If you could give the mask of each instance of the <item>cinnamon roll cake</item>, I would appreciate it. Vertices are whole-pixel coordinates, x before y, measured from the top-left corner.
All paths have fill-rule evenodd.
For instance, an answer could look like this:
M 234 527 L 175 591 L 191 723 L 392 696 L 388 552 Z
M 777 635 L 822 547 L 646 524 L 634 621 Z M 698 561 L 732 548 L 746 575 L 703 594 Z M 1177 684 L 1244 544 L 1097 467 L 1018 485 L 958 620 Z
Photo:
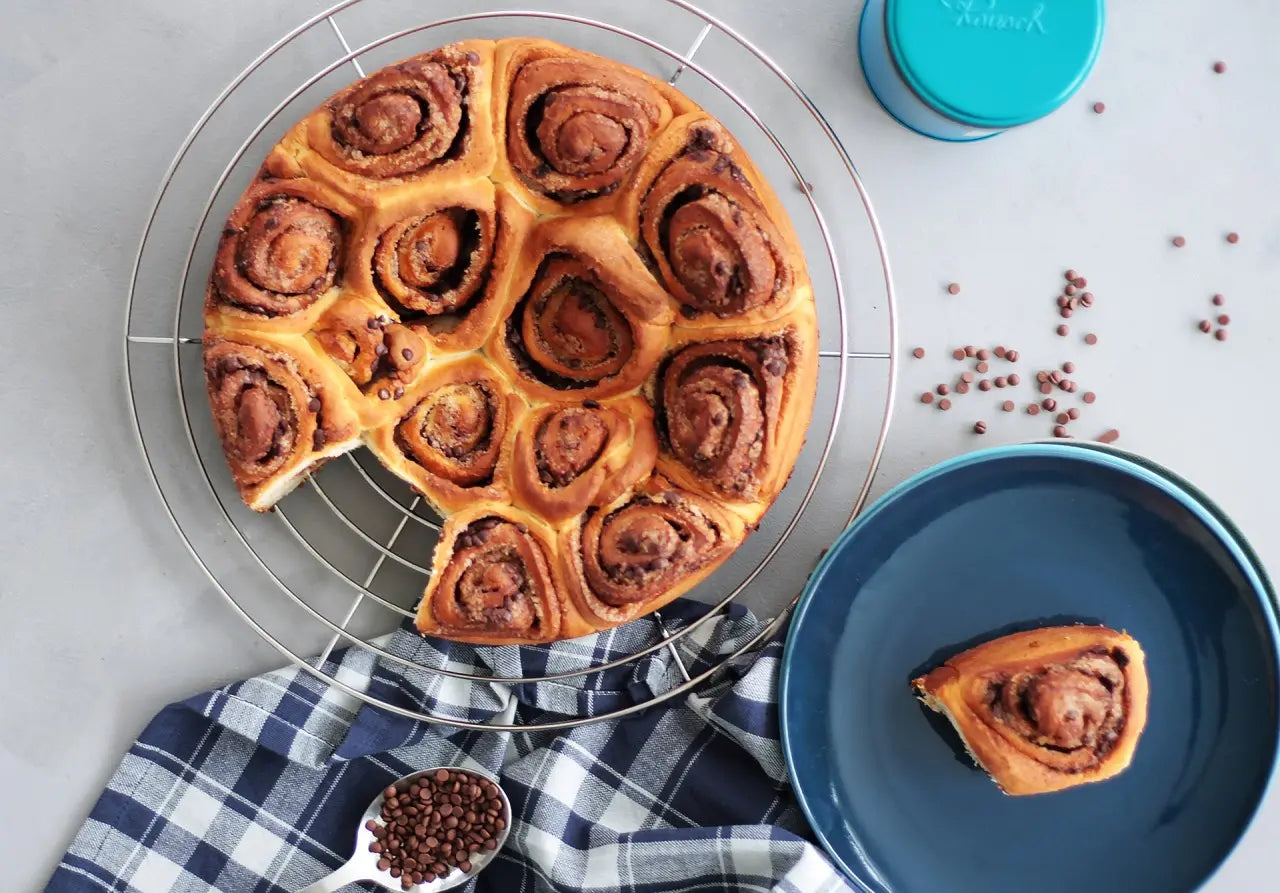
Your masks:
M 605 629 L 653 611 L 707 577 L 743 542 L 785 485 L 802 446 L 816 389 L 817 331 L 813 293 L 795 232 L 771 187 L 724 127 L 669 84 L 619 63 L 542 39 L 464 41 L 393 64 L 347 87 L 290 129 L 270 153 L 226 221 L 207 288 L 204 345 L 209 398 L 232 478 L 250 508 L 266 511 L 326 460 L 363 444 L 446 519 L 416 621 L 421 633 L 480 644 L 546 642 Z

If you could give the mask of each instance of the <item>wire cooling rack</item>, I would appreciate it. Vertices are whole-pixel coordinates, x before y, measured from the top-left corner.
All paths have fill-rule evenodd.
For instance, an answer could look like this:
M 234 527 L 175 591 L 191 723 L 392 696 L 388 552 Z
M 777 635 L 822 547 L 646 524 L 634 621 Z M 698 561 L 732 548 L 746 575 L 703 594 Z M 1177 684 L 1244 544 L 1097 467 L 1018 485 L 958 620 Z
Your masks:
M 422 1 L 344 0 L 287 32 L 234 78 L 199 117 L 166 170 L 143 232 L 129 285 L 124 348 L 128 403 L 146 467 L 167 513 L 192 556 L 243 620 L 293 663 L 359 700 L 414 719 L 485 730 L 556 729 L 633 713 L 695 689 L 735 658 L 760 646 L 784 621 L 821 550 L 865 504 L 879 463 L 893 411 L 898 353 L 894 294 L 887 252 L 869 195 L 837 135 L 800 87 L 770 57 L 723 21 L 684 0 L 643 0 L 627 3 L 559 0 L 553 9 L 489 9 L 429 20 Z M 440 519 L 363 450 L 330 462 L 267 516 L 243 507 L 227 473 L 204 395 L 200 345 L 202 293 L 223 219 L 269 147 L 289 125 L 358 74 L 456 39 L 531 35 L 548 37 L 625 61 L 674 83 L 726 123 L 779 190 L 801 238 L 816 288 L 821 336 L 819 391 L 810 433 L 791 480 L 753 537 L 693 595 L 713 606 L 703 618 L 673 630 L 657 614 L 632 622 L 652 625 L 651 643 L 622 659 L 597 663 L 584 648 L 580 664 L 540 676 L 495 677 L 422 666 L 385 649 L 377 638 L 412 616 L 427 577 Z M 380 660 L 464 680 L 534 683 L 589 676 L 667 648 L 683 681 L 647 700 L 611 713 L 528 725 L 474 724 L 381 701 L 346 681 L 326 658 L 339 647 L 363 648 Z M 715 666 L 689 674 L 681 643 L 737 600 L 774 619 Z M 367 36 L 354 49 L 348 34 Z

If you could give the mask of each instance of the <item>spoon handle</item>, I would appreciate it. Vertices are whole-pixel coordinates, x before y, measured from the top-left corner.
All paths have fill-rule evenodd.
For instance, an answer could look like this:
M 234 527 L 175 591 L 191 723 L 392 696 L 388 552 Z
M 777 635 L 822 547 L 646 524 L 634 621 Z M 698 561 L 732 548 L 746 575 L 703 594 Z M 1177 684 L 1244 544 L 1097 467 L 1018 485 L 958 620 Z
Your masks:
M 301 890 L 297 893 L 335 893 L 347 884 L 369 879 L 365 867 L 360 864 L 361 860 L 357 858 L 353 858 L 335 871 Z M 357 853 L 357 857 L 362 854 Z

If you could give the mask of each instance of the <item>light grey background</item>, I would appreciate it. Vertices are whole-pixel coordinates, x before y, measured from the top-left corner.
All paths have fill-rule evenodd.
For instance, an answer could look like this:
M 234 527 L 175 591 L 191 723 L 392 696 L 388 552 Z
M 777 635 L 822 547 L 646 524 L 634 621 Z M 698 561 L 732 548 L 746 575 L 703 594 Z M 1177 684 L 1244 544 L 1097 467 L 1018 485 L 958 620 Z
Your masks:
M 1081 435 L 1119 426 L 1123 444 L 1189 475 L 1234 516 L 1271 568 L 1280 567 L 1280 528 L 1273 519 L 1276 417 L 1268 384 L 1280 317 L 1275 298 L 1280 279 L 1279 133 L 1269 115 L 1280 68 L 1270 37 L 1280 31 L 1280 7 L 1265 1 L 1114 3 L 1099 67 L 1080 96 L 1046 121 L 974 146 L 936 144 L 901 129 L 880 112 L 861 81 L 854 46 L 859 2 L 722 0 L 707 4 L 763 47 L 794 75 L 839 131 L 877 202 L 895 263 L 904 351 L 923 344 L 930 356 L 902 365 L 901 399 L 876 491 L 935 461 L 973 447 L 1045 436 L 1044 420 L 998 413 L 995 393 L 965 398 L 947 415 L 917 404 L 915 395 L 953 373 L 948 350 L 967 342 L 1016 344 L 1028 368 L 1072 359 L 1100 399 L 1080 424 Z M 125 288 L 141 227 L 159 179 L 183 135 L 221 87 L 270 42 L 323 3 L 250 0 L 179 4 L 153 0 L 110 2 L 6 2 L 0 10 L 0 215 L 0 355 L 4 360 L 0 408 L 0 623 L 6 645 L 0 655 L 0 858 L 6 890 L 39 887 L 136 731 L 166 702 L 281 663 L 236 617 L 196 567 L 161 513 L 128 429 L 121 352 Z M 1280 873 L 1280 796 L 1273 793 L 1238 849 L 1207 890 L 1269 890 Z M 1052 300 L 1067 265 L 1085 272 L 1099 303 L 1066 340 L 1055 337 Z M 1231 339 L 1222 345 L 1193 330 L 1217 291 L 1227 294 Z M 655 18 L 668 14 L 656 0 L 636 0 L 627 9 L 652 7 Z M 968 432 L 977 417 L 991 427 L 983 440 Z M 1085 349 L 1078 335 L 1097 330 L 1100 345 Z M 1218 57 L 1230 65 L 1225 76 L 1209 72 Z M 1104 116 L 1088 111 L 1094 98 L 1108 103 Z M 1180 252 L 1168 244 L 1177 232 L 1189 240 Z M 942 290 L 953 279 L 964 287 L 956 298 Z M 1235 247 L 1222 241 L 1228 229 L 1243 235 Z

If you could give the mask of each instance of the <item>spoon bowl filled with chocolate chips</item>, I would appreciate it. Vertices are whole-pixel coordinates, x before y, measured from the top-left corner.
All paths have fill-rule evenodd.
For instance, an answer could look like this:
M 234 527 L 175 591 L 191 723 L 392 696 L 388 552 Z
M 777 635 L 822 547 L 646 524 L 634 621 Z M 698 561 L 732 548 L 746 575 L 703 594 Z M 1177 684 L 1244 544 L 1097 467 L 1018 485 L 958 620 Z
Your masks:
M 408 774 L 382 790 L 362 815 L 353 856 L 338 870 L 305 888 L 299 893 L 329 893 L 357 881 L 372 881 L 390 890 L 415 890 L 428 893 L 453 889 L 481 872 L 503 847 L 511 826 L 511 804 L 494 777 L 480 770 L 437 767 Z

